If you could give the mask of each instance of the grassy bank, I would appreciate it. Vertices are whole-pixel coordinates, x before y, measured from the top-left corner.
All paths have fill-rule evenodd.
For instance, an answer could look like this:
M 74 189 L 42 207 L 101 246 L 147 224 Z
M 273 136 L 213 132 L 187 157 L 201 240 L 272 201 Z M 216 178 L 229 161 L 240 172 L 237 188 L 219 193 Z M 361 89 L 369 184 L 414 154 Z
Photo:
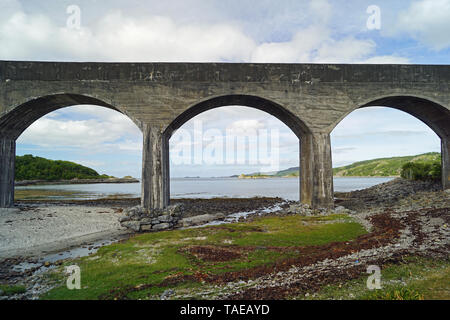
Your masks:
M 423 162 L 436 161 L 440 158 L 440 154 L 431 152 L 419 155 L 412 156 L 398 157 L 384 158 L 362 161 L 353 163 L 353 164 L 341 167 L 333 168 L 333 173 L 335 177 L 354 176 L 392 176 L 400 176 L 402 166 L 409 162 Z
M 258 218 L 251 222 L 145 234 L 136 236 L 124 242 L 103 247 L 95 255 L 68 262 L 64 265 L 78 264 L 81 269 L 81 290 L 68 290 L 65 286 L 65 276 L 63 272 L 63 266 L 49 276 L 62 285 L 43 295 L 42 299 L 139 299 L 156 298 L 168 288 L 178 291 L 195 292 L 196 288 L 204 286 L 205 277 L 225 276 L 234 272 L 249 270 L 258 266 L 268 266 L 302 254 L 294 248 L 326 244 L 333 242 L 349 241 L 365 233 L 363 227 L 345 215 L 334 215 L 325 217 L 307 217 L 295 216 Z
M 336 177 L 399 177 L 402 169 L 402 166 L 409 162 L 427 162 L 440 161 L 440 154 L 435 152 L 432 152 L 423 154 L 410 156 L 383 158 L 374 159 L 356 162 L 352 164 L 340 167 L 333 168 L 333 175 Z M 298 178 L 299 174 L 299 167 L 293 167 L 281 171 L 269 173 L 263 173 L 241 174 L 238 178 L 245 179 L 270 178 L 278 177 L 293 178 Z
M 364 275 L 357 279 L 333 285 L 326 286 L 316 293 L 309 293 L 293 298 L 300 299 L 312 299 L 316 300 L 341 299 L 386 300 L 450 300 L 450 260 L 446 259 L 439 260 L 413 256 L 405 258 L 403 262 L 396 264 L 387 264 L 381 268 L 381 289 L 375 290 L 368 290 L 366 283 L 368 275 Z

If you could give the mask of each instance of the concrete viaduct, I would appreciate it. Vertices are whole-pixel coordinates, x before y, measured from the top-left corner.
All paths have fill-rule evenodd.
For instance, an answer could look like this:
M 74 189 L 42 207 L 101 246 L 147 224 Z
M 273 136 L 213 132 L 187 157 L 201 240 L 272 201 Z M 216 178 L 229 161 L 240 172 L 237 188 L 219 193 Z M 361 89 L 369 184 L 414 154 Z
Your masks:
M 13 207 L 14 193 L 14 168 L 16 140 L 26 128 L 39 118 L 57 109 L 74 105 L 91 104 L 114 109 L 128 116 L 143 131 L 142 205 L 149 209 L 166 207 L 169 203 L 169 137 L 188 120 L 204 111 L 221 106 L 238 105 L 252 107 L 265 111 L 281 120 L 300 138 L 300 198 L 302 202 L 317 207 L 331 207 L 333 203 L 333 188 L 330 132 L 347 115 L 355 109 L 372 106 L 384 106 L 398 109 L 408 113 L 424 122 L 440 137 L 443 169 L 442 180 L 444 189 L 450 188 L 450 65 L 440 65 L 265 64 L 229 63 L 87 63 L 0 61 L 0 207 Z

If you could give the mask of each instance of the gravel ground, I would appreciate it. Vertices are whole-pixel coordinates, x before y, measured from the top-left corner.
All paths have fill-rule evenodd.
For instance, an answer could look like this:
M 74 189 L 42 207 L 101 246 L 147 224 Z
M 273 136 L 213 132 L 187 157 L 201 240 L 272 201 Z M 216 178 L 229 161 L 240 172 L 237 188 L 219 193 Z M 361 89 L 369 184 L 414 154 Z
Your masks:
M 74 244 L 76 239 L 80 239 L 89 235 L 93 238 L 98 237 L 104 237 L 108 234 L 115 234 L 124 232 L 125 228 L 121 227 L 117 219 L 119 212 L 115 209 L 104 207 L 71 206 L 37 205 L 29 205 L 11 209 L 0 209 L 0 258 L 5 258 L 20 255 L 27 255 L 27 253 L 38 255 L 43 251 L 47 251 L 61 249 L 68 247 Z
M 441 191 L 435 185 L 423 183 L 414 183 L 402 180 L 396 180 L 367 189 L 338 195 L 338 205 L 349 209 L 350 214 L 371 232 L 353 243 L 334 244 L 310 248 L 305 258 L 268 269 L 248 270 L 244 273 L 226 274 L 218 278 L 207 279 L 205 285 L 201 289 L 194 292 L 175 292 L 169 299 L 185 299 L 202 297 L 208 299 L 283 299 L 314 291 L 325 283 L 332 283 L 359 277 L 369 264 L 382 265 L 406 255 L 414 254 L 448 258 L 450 254 L 450 193 Z M 52 205 L 22 205 L 16 210 L 0 210 L 0 258 L 16 253 L 39 243 L 44 245 L 58 243 L 66 246 L 77 238 L 113 232 L 123 232 L 117 220 L 121 209 L 104 206 Z M 32 276 L 30 281 L 32 290 L 25 295 L 9 298 L 24 299 L 33 299 L 51 287 L 37 276 Z M 192 211 L 197 205 L 201 210 L 221 209 L 228 213 L 223 207 L 224 203 L 192 203 Z M 234 202 L 233 210 L 253 207 L 247 202 Z M 9 262 L 5 260 L 0 266 L 4 267 Z M 265 205 L 271 202 L 264 200 Z
M 416 183 L 399 179 L 367 189 L 345 194 L 346 200 L 339 203 L 351 210 L 351 215 L 370 232 L 350 243 L 319 246 L 310 250 L 304 258 L 293 260 L 286 264 L 276 265 L 270 268 L 257 268 L 243 272 L 230 273 L 216 277 L 206 278 L 206 284 L 197 290 L 175 292 L 169 299 L 223 299 L 228 300 L 279 299 L 307 297 L 319 289 L 321 285 L 336 283 L 356 278 L 366 273 L 367 265 L 377 265 L 381 267 L 386 263 L 400 261 L 404 256 L 415 255 L 438 258 L 450 258 L 450 191 L 439 191 L 435 184 L 419 182 Z

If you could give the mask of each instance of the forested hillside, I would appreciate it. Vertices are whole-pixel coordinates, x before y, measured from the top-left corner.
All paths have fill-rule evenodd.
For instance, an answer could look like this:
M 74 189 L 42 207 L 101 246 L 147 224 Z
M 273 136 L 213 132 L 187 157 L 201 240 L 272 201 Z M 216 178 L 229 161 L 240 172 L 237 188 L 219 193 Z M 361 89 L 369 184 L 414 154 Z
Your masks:
M 350 165 L 332 169 L 335 176 L 400 176 L 401 170 L 403 165 L 409 162 L 415 162 L 419 161 L 424 162 L 432 162 L 440 159 L 440 154 L 434 152 L 413 156 L 382 158 L 358 162 L 356 162 Z
M 93 179 L 108 178 L 108 175 L 100 175 L 94 170 L 88 167 L 83 166 L 73 162 L 57 160 L 51 160 L 30 155 L 26 155 L 22 156 L 16 156 L 15 169 L 15 181 L 30 180 L 41 180 L 50 181 L 78 179 Z
M 412 156 L 382 158 L 357 162 L 346 166 L 338 167 L 333 169 L 333 175 L 338 177 L 345 176 L 400 176 L 403 165 L 409 162 L 434 162 L 440 160 L 440 153 L 433 152 Z M 298 177 L 299 173 L 299 167 L 293 167 L 282 171 L 267 173 L 242 174 L 239 178 L 259 178 L 282 177 Z

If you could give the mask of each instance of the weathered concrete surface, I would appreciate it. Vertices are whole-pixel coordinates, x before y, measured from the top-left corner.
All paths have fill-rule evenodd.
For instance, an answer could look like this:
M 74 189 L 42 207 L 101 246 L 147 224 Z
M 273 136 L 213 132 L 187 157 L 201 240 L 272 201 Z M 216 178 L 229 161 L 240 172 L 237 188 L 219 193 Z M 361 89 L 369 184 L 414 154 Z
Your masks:
M 300 146 L 300 198 L 302 202 L 313 207 L 321 207 L 328 208 L 333 206 L 333 179 L 331 155 L 331 146 L 329 134 L 322 133 L 304 135 L 301 139 Z
M 444 190 L 446 190 L 450 189 L 450 138 L 444 138 L 442 139 L 441 140 L 441 145 L 442 167 L 442 183 Z
M 156 126 L 144 125 L 143 136 L 143 157 L 141 193 L 141 205 L 145 208 L 150 208 L 161 209 L 166 207 L 169 203 L 169 181 L 170 177 L 169 170 L 169 150 L 168 139 L 163 134 L 160 128 L 156 127 Z
M 14 186 L 15 164 L 15 150 L 16 144 L 14 139 L 4 138 L 0 137 L 0 208 L 5 208 L 12 207 L 14 202 Z
M 332 186 L 331 157 L 328 135 L 343 118 L 357 108 L 372 106 L 388 106 L 404 111 L 422 120 L 444 140 L 450 137 L 450 65 L 350 65 L 320 64 L 238 64 L 216 63 L 76 63 L 0 61 L 0 138 L 16 139 L 33 122 L 47 113 L 66 106 L 82 104 L 94 104 L 117 110 L 130 117 L 144 133 L 143 186 L 142 204 L 148 208 L 160 208 L 168 205 L 169 189 L 168 150 L 165 146 L 172 133 L 195 115 L 212 108 L 229 105 L 242 105 L 257 108 L 273 115 L 289 126 L 306 146 L 301 148 L 301 164 L 303 168 L 301 187 L 302 201 L 313 206 L 330 206 L 332 202 Z M 444 155 L 443 180 L 448 181 L 449 157 Z M 4 199 L 10 190 L 2 189 Z M 9 173 L 2 173 L 2 177 L 9 177 Z

